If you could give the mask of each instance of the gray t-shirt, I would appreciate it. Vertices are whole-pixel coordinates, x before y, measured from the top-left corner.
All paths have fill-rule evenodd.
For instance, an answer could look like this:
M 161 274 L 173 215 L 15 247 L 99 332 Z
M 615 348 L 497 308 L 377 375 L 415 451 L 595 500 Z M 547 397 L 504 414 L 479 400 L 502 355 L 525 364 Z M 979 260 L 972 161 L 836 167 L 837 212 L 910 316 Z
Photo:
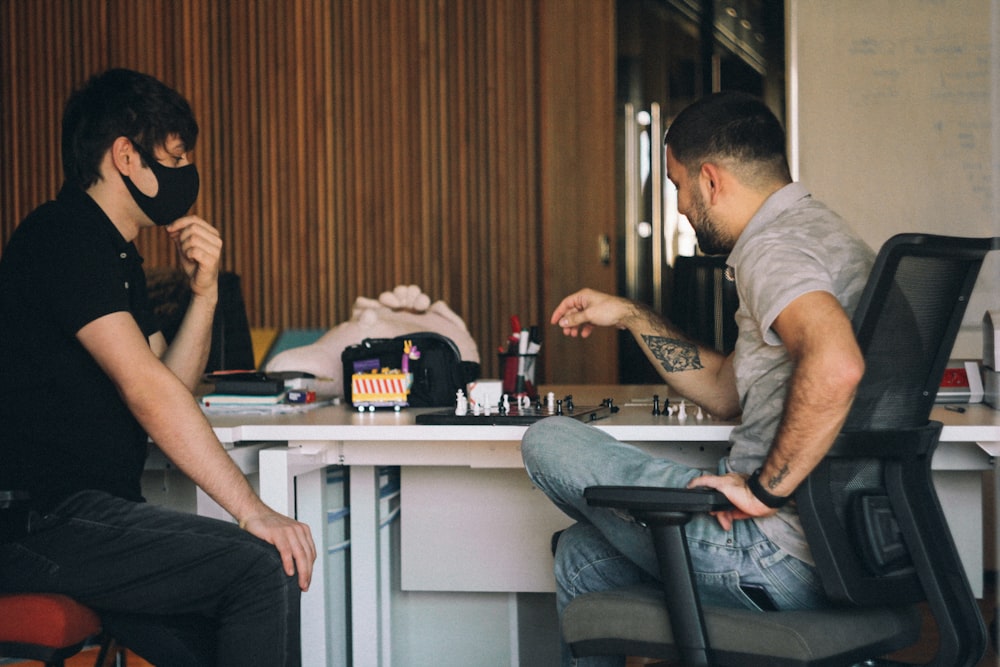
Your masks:
M 874 260 L 874 253 L 833 211 L 814 199 L 802 185 L 793 182 L 773 194 L 752 218 L 737 241 L 727 261 L 732 268 L 740 302 L 736 316 L 739 332 L 734 355 L 734 369 L 742 410 L 742 419 L 731 435 L 731 449 L 727 464 L 730 470 L 748 474 L 762 464 L 774 438 L 783 413 L 788 381 L 793 371 L 793 365 L 783 344 L 771 327 L 778 315 L 795 299 L 809 292 L 824 291 L 835 296 L 849 315 L 853 314 Z M 803 561 L 813 562 L 792 502 L 775 515 L 755 520 L 762 531 L 772 542 Z

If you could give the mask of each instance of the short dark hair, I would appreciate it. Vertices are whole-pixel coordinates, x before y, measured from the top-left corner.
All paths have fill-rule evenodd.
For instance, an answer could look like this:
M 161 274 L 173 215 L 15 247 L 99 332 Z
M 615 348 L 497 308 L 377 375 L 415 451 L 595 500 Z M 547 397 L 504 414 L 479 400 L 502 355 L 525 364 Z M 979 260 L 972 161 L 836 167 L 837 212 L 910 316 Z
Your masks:
M 178 93 L 152 76 L 126 69 L 111 69 L 92 77 L 70 96 L 64 111 L 62 129 L 62 160 L 66 182 L 85 190 L 100 179 L 100 165 L 104 155 L 118 137 L 126 136 L 149 154 L 153 154 L 155 146 L 162 145 L 170 135 L 178 135 L 187 150 L 193 149 L 198 135 L 198 127 L 188 102 Z
M 669 145 L 673 157 L 690 172 L 698 171 L 704 163 L 716 160 L 733 160 L 739 167 L 748 167 L 765 172 L 759 176 L 791 180 L 786 154 L 786 137 L 779 121 L 762 100 L 747 93 L 728 91 L 709 95 L 693 103 L 680 112 L 667 131 L 664 141 Z

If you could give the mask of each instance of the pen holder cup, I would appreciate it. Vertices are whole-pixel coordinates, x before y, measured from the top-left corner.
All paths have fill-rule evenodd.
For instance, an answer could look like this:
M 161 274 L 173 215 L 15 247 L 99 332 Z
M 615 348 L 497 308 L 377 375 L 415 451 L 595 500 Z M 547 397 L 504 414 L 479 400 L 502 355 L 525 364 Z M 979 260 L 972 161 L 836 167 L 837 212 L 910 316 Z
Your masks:
M 532 399 L 537 398 L 537 391 L 535 383 L 535 373 L 538 354 L 499 353 L 499 360 L 500 375 L 502 382 L 502 393 L 515 397 L 527 396 Z

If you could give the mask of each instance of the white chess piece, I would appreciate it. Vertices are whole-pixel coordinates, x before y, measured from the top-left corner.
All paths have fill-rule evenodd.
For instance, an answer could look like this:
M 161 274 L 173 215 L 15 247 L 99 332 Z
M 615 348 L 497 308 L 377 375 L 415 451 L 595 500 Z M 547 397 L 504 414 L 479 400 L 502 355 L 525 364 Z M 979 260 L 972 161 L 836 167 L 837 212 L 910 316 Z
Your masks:
M 685 400 L 684 402 L 683 398 L 678 408 L 678 413 L 677 415 L 679 420 L 684 420 L 687 418 Z
M 466 416 L 468 409 L 468 400 L 462 389 L 458 389 L 456 393 L 456 401 L 455 416 Z

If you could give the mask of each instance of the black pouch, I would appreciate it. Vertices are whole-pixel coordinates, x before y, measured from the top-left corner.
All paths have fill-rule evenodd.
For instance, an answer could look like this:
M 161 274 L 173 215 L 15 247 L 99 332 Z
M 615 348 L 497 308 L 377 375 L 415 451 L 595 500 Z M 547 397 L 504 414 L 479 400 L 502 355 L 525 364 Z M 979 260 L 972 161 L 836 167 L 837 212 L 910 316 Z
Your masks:
M 419 359 L 409 360 L 409 371 L 414 376 L 408 399 L 408 405 L 415 407 L 447 407 L 455 404 L 457 391 L 479 377 L 481 364 L 462 360 L 458 348 L 450 338 L 433 332 L 416 332 L 393 338 L 369 338 L 348 347 L 342 353 L 344 390 L 345 401 L 352 403 L 352 375 L 385 368 L 400 369 L 405 341 L 409 341 L 421 351 Z

